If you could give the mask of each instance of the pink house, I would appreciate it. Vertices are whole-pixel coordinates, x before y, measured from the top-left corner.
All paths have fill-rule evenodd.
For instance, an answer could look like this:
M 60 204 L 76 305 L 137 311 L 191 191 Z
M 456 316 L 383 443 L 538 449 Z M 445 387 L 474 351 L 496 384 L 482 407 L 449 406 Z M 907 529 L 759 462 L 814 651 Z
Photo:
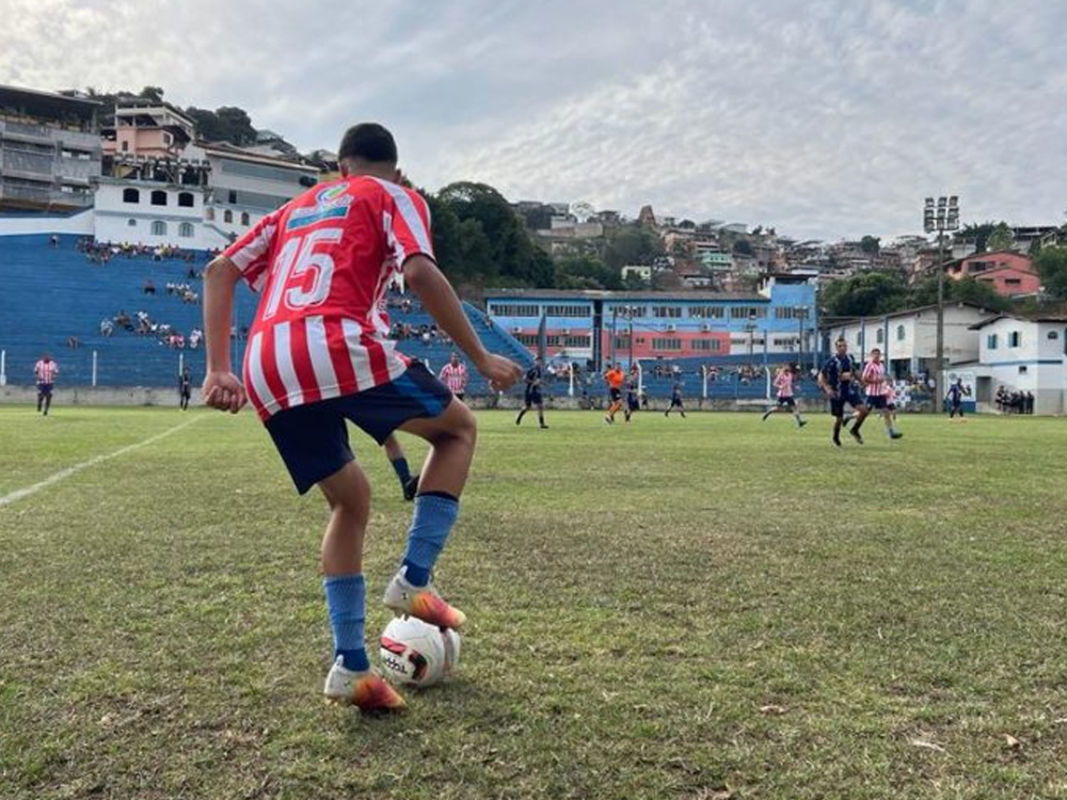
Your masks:
M 1007 297 L 1033 295 L 1039 293 L 1041 281 L 1029 257 L 1012 251 L 998 251 L 972 255 L 948 265 L 946 273 L 949 277 L 958 280 L 968 276 L 990 284 L 998 294 Z
M 195 135 L 195 126 L 192 120 L 172 105 L 145 100 L 131 100 L 118 103 L 113 119 L 101 126 L 103 154 L 113 156 L 139 156 L 159 158 L 177 158 Z

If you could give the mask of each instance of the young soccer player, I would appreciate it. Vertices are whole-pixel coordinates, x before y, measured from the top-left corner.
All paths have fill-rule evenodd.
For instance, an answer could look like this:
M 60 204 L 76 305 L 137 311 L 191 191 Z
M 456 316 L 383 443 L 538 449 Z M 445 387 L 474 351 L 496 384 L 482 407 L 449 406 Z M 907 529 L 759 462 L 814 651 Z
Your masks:
M 44 353 L 34 366 L 34 372 L 37 391 L 37 411 L 47 417 L 51 405 L 55 378 L 59 373 L 58 365 L 48 353 Z
M 871 359 L 865 364 L 861 377 L 861 381 L 865 389 L 867 407 L 881 412 L 886 431 L 891 439 L 899 439 L 904 435 L 895 430 L 893 419 L 888 397 L 891 390 L 886 379 L 885 366 L 881 359 L 881 350 L 875 347 L 871 352 Z
M 639 375 L 638 369 L 635 364 L 631 369 L 625 385 L 626 393 L 626 406 L 624 410 L 624 417 L 626 424 L 630 421 L 632 416 L 640 409 L 640 405 L 638 393 Z
M 677 407 L 683 419 L 686 417 L 682 395 L 683 384 L 680 380 L 676 379 L 672 386 L 672 394 L 670 404 L 668 408 L 665 412 L 665 417 L 668 417 L 671 411 Z
M 962 378 L 959 379 L 949 387 L 946 397 L 950 405 L 949 419 L 953 419 L 957 413 L 962 420 L 964 416 L 962 406 L 962 399 L 964 395 L 968 393 L 963 384 Z
M 536 405 L 538 411 L 539 429 L 548 429 L 544 419 L 543 399 L 541 389 L 543 377 L 543 369 L 541 357 L 536 357 L 532 366 L 525 373 L 524 407 L 520 411 L 516 419 L 516 425 L 520 425 L 526 412 Z
M 614 424 L 615 416 L 622 404 L 622 388 L 625 381 L 625 374 L 619 364 L 609 364 L 609 369 L 603 374 L 609 388 L 610 404 L 608 412 L 605 417 L 605 421 L 610 424 Z
M 263 219 L 208 266 L 203 280 L 207 372 L 202 389 L 206 404 L 235 414 L 249 399 L 261 417 L 300 493 L 318 485 L 332 511 L 320 549 L 327 609 L 333 631 L 335 659 L 324 686 L 326 700 L 370 710 L 399 710 L 405 706 L 402 696 L 371 669 L 364 642 L 365 582 L 362 572 L 363 540 L 369 513 L 370 487 L 350 448 L 345 420 L 350 420 L 382 444 L 397 428 L 421 437 L 429 443 L 402 564 L 388 584 L 383 600 L 387 607 L 437 626 L 459 628 L 466 616 L 439 597 L 429 575 L 454 524 L 476 441 L 476 423 L 471 411 L 418 362 L 399 354 L 377 309 L 390 280 L 398 269 L 422 304 L 496 390 L 506 390 L 521 374 L 517 365 L 486 350 L 471 327 L 454 292 L 434 262 L 427 205 L 420 195 L 401 186 L 394 137 L 380 125 L 365 122 L 345 132 L 338 155 L 342 178 L 309 189 Z M 243 384 L 230 370 L 229 339 L 235 284 L 242 278 L 262 294 L 246 347 Z
M 390 434 L 386 439 L 383 444 L 387 457 L 400 483 L 405 501 L 412 502 L 417 494 L 419 474 L 412 475 L 405 453 L 395 434 Z
M 868 410 L 855 386 L 857 364 L 854 358 L 849 354 L 846 340 L 839 338 L 836 343 L 836 353 L 824 365 L 818 375 L 818 385 L 830 399 L 831 413 L 834 418 L 832 441 L 835 446 L 841 447 L 840 431 L 843 424 L 844 408 L 846 403 L 853 406 L 857 413 L 855 422 L 849 432 L 860 445 L 864 443 L 859 431 L 868 413 Z
M 456 398 L 462 401 L 465 399 L 465 388 L 468 382 L 468 372 L 466 367 L 461 361 L 458 353 L 452 352 L 448 363 L 442 368 L 438 376 L 439 380 L 447 386 Z
M 191 397 L 191 378 L 190 371 L 188 366 L 184 366 L 182 371 L 179 375 L 178 380 L 179 395 L 180 407 L 183 411 L 188 409 L 189 404 Z
M 791 364 L 786 364 L 778 369 L 773 382 L 777 395 L 777 405 L 769 408 L 762 416 L 762 421 L 766 421 L 771 414 L 778 412 L 791 412 L 799 429 L 807 424 L 797 410 L 793 394 L 793 384 L 796 372 L 795 366 Z

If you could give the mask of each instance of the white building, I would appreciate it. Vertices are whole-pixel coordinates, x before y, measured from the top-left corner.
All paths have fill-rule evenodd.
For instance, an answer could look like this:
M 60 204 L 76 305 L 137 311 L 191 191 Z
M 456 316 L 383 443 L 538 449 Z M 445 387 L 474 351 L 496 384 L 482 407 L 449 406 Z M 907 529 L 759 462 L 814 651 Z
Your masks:
M 1009 391 L 1032 392 L 1035 398 L 1034 414 L 1057 414 L 1066 412 L 1067 373 L 1067 317 L 1046 317 L 1031 320 L 1011 315 L 999 315 L 973 325 L 971 330 L 979 336 L 979 356 L 975 362 L 957 366 L 974 373 L 976 386 L 975 397 L 980 411 L 994 410 L 994 398 L 998 387 L 1003 386 Z
M 932 373 L 936 355 L 937 306 L 931 305 L 901 311 L 886 315 L 845 321 L 827 328 L 831 350 L 835 341 L 841 337 L 845 338 L 851 351 L 862 358 L 875 347 L 881 350 L 892 374 L 897 377 Z M 973 326 L 994 316 L 995 312 L 967 303 L 945 304 L 944 313 L 944 358 L 947 365 L 978 360 L 979 355 L 979 341 Z
M 98 241 L 150 245 L 175 245 L 184 249 L 208 249 L 226 246 L 230 241 L 220 230 L 204 226 L 204 188 L 199 186 L 185 186 L 141 180 L 105 178 L 101 178 L 96 194 L 94 235 Z

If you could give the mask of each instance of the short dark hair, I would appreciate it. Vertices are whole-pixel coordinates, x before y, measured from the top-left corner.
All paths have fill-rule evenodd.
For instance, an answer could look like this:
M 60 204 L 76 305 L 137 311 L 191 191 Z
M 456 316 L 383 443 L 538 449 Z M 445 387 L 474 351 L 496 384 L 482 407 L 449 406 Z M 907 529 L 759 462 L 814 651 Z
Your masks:
M 398 158 L 396 144 L 392 134 L 383 126 L 377 123 L 360 123 L 349 128 L 343 136 L 338 153 L 338 160 L 352 158 L 372 163 L 396 163 Z

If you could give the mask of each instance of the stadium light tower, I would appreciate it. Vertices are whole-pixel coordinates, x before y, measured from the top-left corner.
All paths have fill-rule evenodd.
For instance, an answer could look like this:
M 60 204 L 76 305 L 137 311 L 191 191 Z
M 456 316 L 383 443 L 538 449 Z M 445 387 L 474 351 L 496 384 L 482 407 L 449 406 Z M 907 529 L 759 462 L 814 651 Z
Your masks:
M 938 232 L 938 271 L 937 314 L 935 368 L 934 376 L 936 397 L 933 412 L 938 414 L 945 390 L 942 376 L 944 356 L 944 247 L 945 231 L 959 230 L 959 217 L 958 196 L 952 195 L 935 198 L 931 197 L 925 198 L 924 211 L 924 229 L 926 233 Z

